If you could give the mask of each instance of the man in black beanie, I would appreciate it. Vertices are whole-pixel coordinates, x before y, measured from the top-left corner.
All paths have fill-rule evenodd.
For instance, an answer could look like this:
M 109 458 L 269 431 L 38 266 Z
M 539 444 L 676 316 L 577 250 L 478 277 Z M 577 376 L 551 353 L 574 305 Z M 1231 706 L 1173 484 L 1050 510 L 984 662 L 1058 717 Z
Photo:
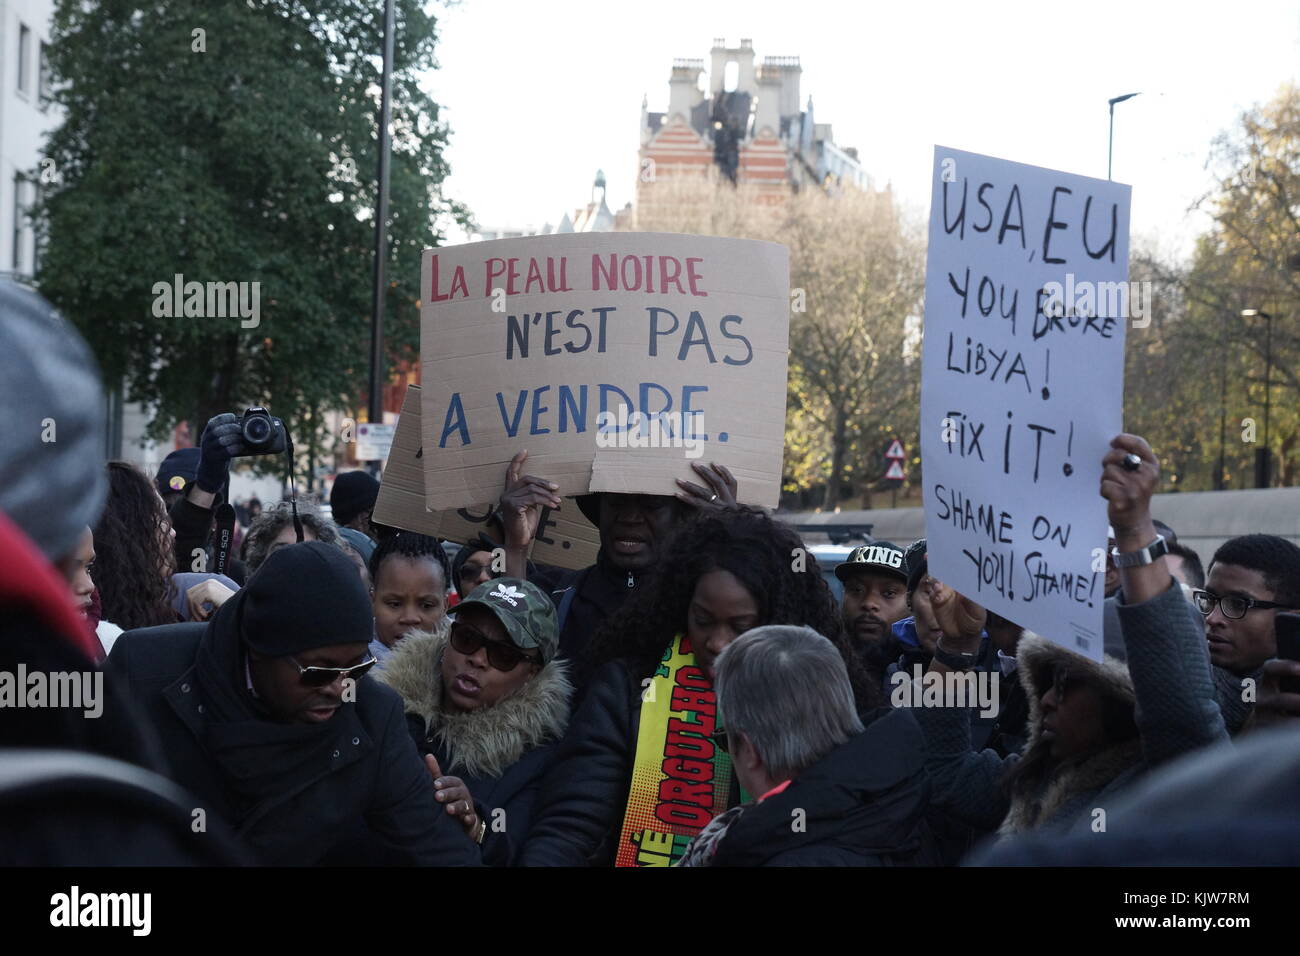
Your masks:
M 330 505 L 333 519 L 341 534 L 361 556 L 364 562 L 368 564 L 375 548 L 375 536 L 371 518 L 381 484 L 374 477 L 362 470 L 341 473 L 335 480 L 330 493 Z
M 374 663 L 367 650 L 372 628 L 370 603 L 353 564 L 336 546 L 307 541 L 274 552 L 246 587 L 225 603 L 207 625 L 172 625 L 126 632 L 115 642 L 109 663 L 126 678 L 160 734 L 173 779 L 195 796 L 195 821 L 214 815 L 228 823 L 262 864 L 309 865 L 321 862 L 402 862 L 435 865 L 463 865 L 472 862 L 475 848 L 455 821 L 439 811 L 430 777 L 410 740 L 399 696 L 364 675 Z

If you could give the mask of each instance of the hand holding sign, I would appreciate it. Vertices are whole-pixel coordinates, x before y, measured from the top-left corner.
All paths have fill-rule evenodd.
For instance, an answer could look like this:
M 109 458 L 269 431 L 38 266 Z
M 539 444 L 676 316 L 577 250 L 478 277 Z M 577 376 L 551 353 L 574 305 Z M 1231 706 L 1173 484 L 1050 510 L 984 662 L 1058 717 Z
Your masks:
M 1111 449 L 1102 460 L 1103 469 L 1099 492 L 1108 502 L 1108 516 L 1115 531 L 1116 549 L 1122 553 L 1139 551 L 1154 543 L 1157 534 L 1150 512 L 1150 502 L 1159 480 L 1159 465 L 1148 443 L 1138 435 L 1120 434 L 1111 440 Z M 1140 603 L 1156 597 L 1170 587 L 1172 576 L 1162 556 L 1149 564 L 1121 568 L 1120 573 L 1125 605 Z M 1126 467 L 1124 458 L 1134 454 L 1142 461 L 1136 470 Z
M 985 608 L 937 580 L 931 579 L 930 599 L 934 616 L 945 636 L 959 645 L 972 644 L 977 646 L 987 615 Z
M 709 487 L 705 488 L 683 479 L 676 479 L 680 489 L 674 495 L 682 502 L 700 509 L 732 507 L 737 504 L 738 483 L 727 467 L 711 463 L 708 467 L 697 462 L 692 464 L 693 469 L 708 483 Z
M 1116 545 L 1121 552 L 1150 545 L 1156 534 L 1150 511 L 1151 498 L 1159 484 L 1159 465 L 1148 443 L 1141 437 L 1122 433 L 1111 441 L 1111 450 L 1102 458 L 1103 470 L 1100 483 L 1100 493 L 1108 502 L 1108 518 L 1115 531 Z M 1136 455 L 1142 462 L 1135 470 L 1126 467 L 1123 460 L 1130 454 Z
M 508 553 L 514 551 L 525 551 L 535 535 L 540 521 L 543 508 L 561 509 L 561 501 L 556 492 L 559 486 L 547 479 L 521 474 L 529 453 L 525 450 L 515 454 L 508 466 L 505 487 L 500 499 L 500 514 L 505 532 L 504 546 Z

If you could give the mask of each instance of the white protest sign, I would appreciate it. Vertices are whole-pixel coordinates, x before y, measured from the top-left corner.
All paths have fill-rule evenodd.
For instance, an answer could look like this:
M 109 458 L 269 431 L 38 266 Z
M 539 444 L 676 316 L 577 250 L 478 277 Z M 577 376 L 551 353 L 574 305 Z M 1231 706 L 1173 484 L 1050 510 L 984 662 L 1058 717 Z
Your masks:
M 597 491 L 673 495 L 676 477 L 700 482 L 692 462 L 725 464 L 738 479 L 740 500 L 775 507 L 782 478 L 789 315 L 787 248 L 776 243 L 655 233 L 601 233 L 540 236 L 426 250 L 423 261 L 421 330 L 423 437 L 426 505 L 434 511 L 493 500 L 499 494 L 505 465 L 520 449 L 529 451 L 527 472 L 557 482 L 561 496 Z
M 388 458 L 396 428 L 396 424 L 361 423 L 356 426 L 356 457 L 358 461 L 384 460 Z
M 1112 437 L 1122 431 L 1124 341 L 1129 310 L 1141 307 L 1127 285 L 1130 187 L 936 146 L 928 250 L 920 432 L 930 573 L 989 609 L 1080 654 L 1099 660 L 1103 649 L 1104 551 L 1107 541 L 1106 501 L 1098 495 L 1102 459 Z

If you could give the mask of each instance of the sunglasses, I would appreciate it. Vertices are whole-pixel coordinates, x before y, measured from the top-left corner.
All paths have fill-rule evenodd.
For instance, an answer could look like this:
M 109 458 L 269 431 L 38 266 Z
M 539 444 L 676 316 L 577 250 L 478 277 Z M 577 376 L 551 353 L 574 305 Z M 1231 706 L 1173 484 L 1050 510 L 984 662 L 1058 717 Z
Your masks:
M 1242 618 L 1252 609 L 1271 609 L 1282 608 L 1287 605 L 1235 595 L 1220 596 L 1208 590 L 1194 590 L 1192 594 L 1194 604 L 1203 615 L 1208 617 L 1214 610 L 1217 605 L 1225 618 L 1236 620 Z
M 523 662 L 539 664 L 537 659 L 529 656 L 511 644 L 492 640 L 471 625 L 463 623 L 453 623 L 450 632 L 450 644 L 458 652 L 466 656 L 471 656 L 481 648 L 486 648 L 487 660 L 490 666 L 499 671 L 510 672 Z
M 289 656 L 289 660 L 298 668 L 300 681 L 303 685 L 311 687 L 325 687 L 340 679 L 359 679 L 374 666 L 379 662 L 372 655 L 365 661 L 359 664 L 343 668 L 339 668 L 312 666 L 304 667 L 293 657 Z
M 1080 675 L 1071 673 L 1070 669 L 1066 666 L 1058 666 L 1053 674 L 1053 688 L 1058 704 L 1064 699 L 1067 690 L 1071 687 L 1077 687 L 1085 683 L 1086 679 Z

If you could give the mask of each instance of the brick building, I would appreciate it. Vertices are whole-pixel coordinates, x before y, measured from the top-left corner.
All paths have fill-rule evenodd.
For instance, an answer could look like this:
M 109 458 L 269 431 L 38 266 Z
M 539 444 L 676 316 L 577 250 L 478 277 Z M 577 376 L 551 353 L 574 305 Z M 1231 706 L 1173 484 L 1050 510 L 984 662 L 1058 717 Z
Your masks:
M 642 104 L 636 207 L 638 216 L 665 200 L 675 180 L 726 179 L 761 203 L 779 202 L 792 191 L 810 184 L 871 188 L 870 180 L 859 162 L 856 150 L 835 145 L 831 125 L 815 122 L 812 96 L 800 107 L 800 58 L 792 56 L 765 57 L 757 65 L 751 39 L 742 39 L 738 47 L 728 47 L 723 39 L 715 39 L 706 72 L 704 59 L 675 59 L 670 73 L 668 106 L 665 112 L 651 112 L 645 99 Z

